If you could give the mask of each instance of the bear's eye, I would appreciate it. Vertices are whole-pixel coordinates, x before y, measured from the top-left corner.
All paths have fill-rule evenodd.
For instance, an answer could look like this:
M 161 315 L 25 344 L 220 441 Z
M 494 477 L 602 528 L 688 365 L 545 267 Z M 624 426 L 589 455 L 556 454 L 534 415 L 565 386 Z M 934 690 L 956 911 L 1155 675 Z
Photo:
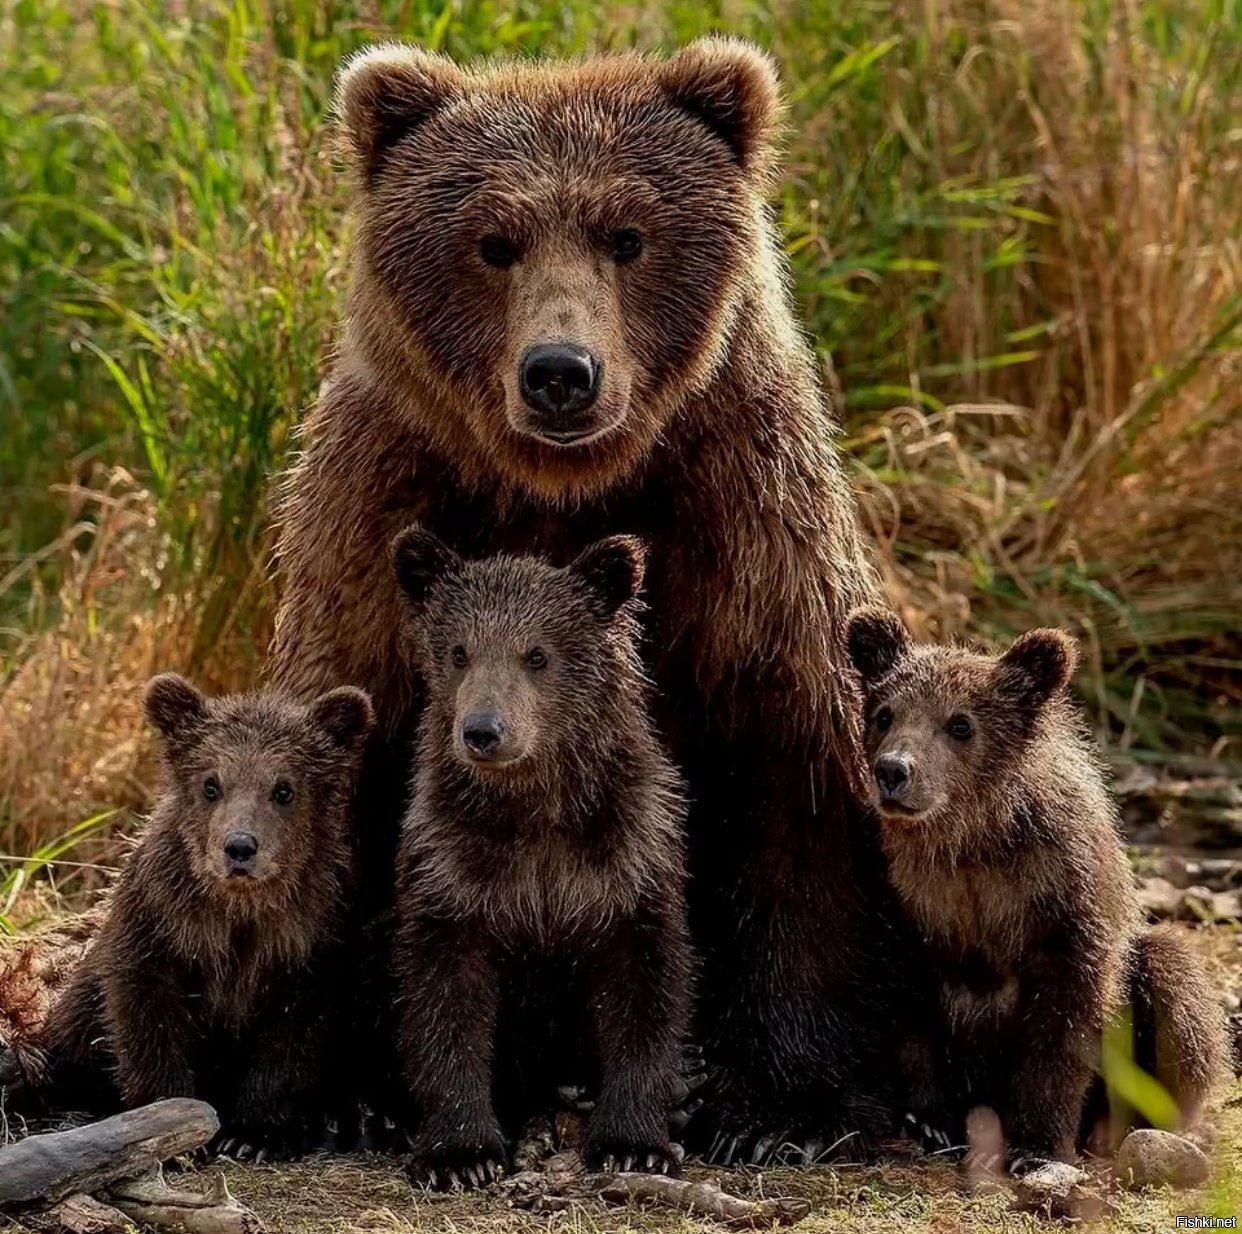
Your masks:
M 963 714 L 956 714 L 950 718 L 946 726 L 946 732 L 955 739 L 963 741 L 968 740 L 973 734 L 974 730 L 973 725 L 969 717 Z
M 221 787 L 217 778 L 213 775 L 207 777 L 204 781 L 202 787 L 202 795 L 205 800 L 209 802 L 217 801 L 221 795 Z
M 467 663 L 467 653 L 463 646 L 458 645 L 453 648 L 451 654 L 451 659 L 454 666 L 458 668 L 464 668 Z
M 643 241 L 640 232 L 635 229 L 623 229 L 613 234 L 610 240 L 610 248 L 612 256 L 615 262 L 622 264 L 632 261 L 642 253 Z
M 287 806 L 294 800 L 294 788 L 288 781 L 280 780 L 274 785 L 271 796 L 272 801 L 279 806 Z
M 529 667 L 534 670 L 539 670 L 545 668 L 548 661 L 546 653 L 540 647 L 536 647 L 527 652 L 526 661 Z
M 881 733 L 887 732 L 892 725 L 893 717 L 892 710 L 886 706 L 879 709 L 874 717 L 874 724 L 877 731 Z
M 517 262 L 520 254 L 517 244 L 508 238 L 498 235 L 487 235 L 480 241 L 480 253 L 483 260 L 487 265 L 500 269 L 508 269 Z

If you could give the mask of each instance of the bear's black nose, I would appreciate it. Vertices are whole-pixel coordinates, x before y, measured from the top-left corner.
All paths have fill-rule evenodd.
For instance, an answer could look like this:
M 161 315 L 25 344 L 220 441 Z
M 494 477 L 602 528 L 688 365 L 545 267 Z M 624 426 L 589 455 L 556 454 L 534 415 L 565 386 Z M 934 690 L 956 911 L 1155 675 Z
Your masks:
M 874 777 L 884 799 L 900 798 L 911 778 L 911 761 L 904 755 L 890 753 L 881 756 L 876 762 L 874 769 Z
M 257 853 L 259 845 L 256 837 L 250 833 L 240 832 L 232 832 L 227 835 L 224 845 L 224 851 L 226 856 L 233 865 L 242 866 L 251 862 Z
M 495 713 L 477 712 L 467 714 L 463 722 L 462 731 L 463 742 L 472 755 L 481 759 L 487 759 L 493 757 L 499 749 L 503 735 L 503 727 L 499 718 Z
M 542 434 L 554 440 L 571 440 L 590 431 L 590 426 L 577 421 L 578 414 L 590 407 L 598 394 L 601 366 L 597 358 L 583 348 L 563 343 L 535 344 L 525 352 L 520 364 L 519 385 L 523 401 L 539 415 L 534 425 Z

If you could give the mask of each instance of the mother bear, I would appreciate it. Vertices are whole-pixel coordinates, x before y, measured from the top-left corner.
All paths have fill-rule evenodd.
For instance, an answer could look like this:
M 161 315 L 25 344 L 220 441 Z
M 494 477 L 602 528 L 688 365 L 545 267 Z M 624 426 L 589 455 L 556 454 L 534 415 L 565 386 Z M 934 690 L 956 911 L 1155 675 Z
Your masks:
M 357 194 L 352 280 L 342 344 L 283 495 L 278 561 L 284 581 L 273 650 L 276 682 L 308 698 L 342 682 L 370 690 L 385 743 L 372 751 L 362 810 L 374 895 L 389 874 L 408 738 L 421 701 L 401 658 L 402 607 L 387 554 L 394 533 L 417 520 L 466 555 L 540 551 L 561 564 L 606 533 L 637 533 L 651 546 L 644 648 L 656 683 L 659 722 L 691 784 L 691 921 L 704 962 L 697 1030 L 709 1066 L 708 1101 L 716 1157 L 760 1160 L 791 1142 L 813 1157 L 840 1135 L 884 1133 L 894 1114 L 894 1027 L 908 990 L 879 861 L 856 803 L 860 762 L 856 698 L 840 638 L 846 613 L 877 595 L 812 356 L 793 318 L 785 261 L 764 200 L 773 180 L 781 99 L 772 63 L 743 42 L 707 38 L 662 61 L 629 54 L 565 63 L 515 63 L 469 70 L 409 46 L 379 46 L 350 61 L 339 80 L 338 121 Z

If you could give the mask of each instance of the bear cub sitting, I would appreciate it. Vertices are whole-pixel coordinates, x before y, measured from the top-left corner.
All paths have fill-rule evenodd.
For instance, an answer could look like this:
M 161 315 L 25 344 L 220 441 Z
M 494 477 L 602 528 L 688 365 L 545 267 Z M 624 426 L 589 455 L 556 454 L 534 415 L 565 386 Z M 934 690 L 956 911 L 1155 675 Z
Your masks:
M 44 1027 L 48 1090 L 61 1102 L 134 1106 L 173 1096 L 196 1096 L 216 1106 L 223 1126 L 215 1148 L 239 1157 L 272 1158 L 302 1151 L 329 1103 L 326 1076 L 336 1030 L 333 1010 L 346 974 L 342 927 L 355 867 L 349 813 L 352 785 L 372 718 L 370 698 L 357 688 L 337 688 L 304 707 L 269 693 L 208 699 L 178 674 L 154 677 L 144 696 L 145 713 L 161 738 L 165 783 L 147 827 L 112 896 L 106 921 Z
M 850 616 L 847 649 L 865 687 L 865 744 L 872 773 L 872 796 L 893 886 L 929 951 L 940 993 L 943 1021 L 927 1032 L 948 1063 L 931 1087 L 946 1097 L 948 1122 L 958 1136 L 972 1107 L 989 1107 L 998 1117 L 1010 1164 L 1074 1157 L 1088 1118 L 1105 1026 L 1129 1003 L 1135 1008 L 1136 1061 L 1169 1087 L 1187 1122 L 1196 1117 L 1223 1061 L 1220 1028 L 1201 968 L 1188 949 L 1164 932 L 1142 930 L 1132 876 L 1120 843 L 1116 812 L 1090 740 L 1067 688 L 1078 655 L 1075 641 L 1059 630 L 1041 629 L 1022 635 L 998 658 L 955 648 L 911 644 L 899 620 L 889 612 L 865 609 Z
M 634 614 L 645 554 L 637 540 L 618 536 L 599 542 L 562 569 L 533 558 L 498 557 L 466 562 L 429 533 L 410 527 L 392 545 L 396 573 L 406 597 L 427 704 L 418 730 L 413 799 L 403 824 L 398 872 L 394 967 L 400 1014 L 398 1044 L 416 1122 L 410 1177 L 433 1187 L 479 1186 L 506 1164 L 508 1138 L 531 1111 L 529 1089 L 565 1071 L 571 1055 L 587 1053 L 598 1095 L 585 1132 L 584 1156 L 592 1166 L 666 1172 L 680 1159 L 669 1139 L 669 1106 L 678 1093 L 692 966 L 684 904 L 683 805 L 679 779 L 647 720 Z M 532 1043 L 550 1041 L 551 1063 L 542 1071 L 529 1060 Z

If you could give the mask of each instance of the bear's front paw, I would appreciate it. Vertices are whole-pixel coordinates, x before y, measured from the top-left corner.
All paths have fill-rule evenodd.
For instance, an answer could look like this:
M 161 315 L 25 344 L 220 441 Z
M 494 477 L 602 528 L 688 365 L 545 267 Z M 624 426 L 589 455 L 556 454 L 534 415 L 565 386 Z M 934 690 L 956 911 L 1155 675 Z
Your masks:
M 406 1163 L 407 1178 L 415 1185 L 438 1191 L 453 1191 L 483 1188 L 496 1182 L 504 1174 L 506 1155 L 502 1147 L 493 1149 L 464 1149 L 423 1154 L 416 1151 Z
M 209 1148 L 216 1155 L 240 1161 L 251 1161 L 256 1164 L 289 1160 L 302 1156 L 308 1151 L 310 1138 L 307 1128 L 298 1121 L 287 1121 L 276 1123 L 232 1123 L 222 1128 Z
M 614 1141 L 593 1146 L 589 1145 L 584 1151 L 584 1159 L 590 1170 L 608 1174 L 636 1172 L 674 1176 L 679 1173 L 684 1154 L 680 1145 L 673 1143 L 658 1144 Z
M 439 1132 L 433 1127 L 423 1127 L 413 1143 L 413 1151 L 406 1164 L 406 1173 L 412 1183 L 435 1190 L 452 1191 L 484 1187 L 498 1180 L 507 1167 L 508 1151 L 499 1129 L 494 1126 L 483 1126 L 472 1132 L 463 1128 L 456 1128 L 450 1133 Z

